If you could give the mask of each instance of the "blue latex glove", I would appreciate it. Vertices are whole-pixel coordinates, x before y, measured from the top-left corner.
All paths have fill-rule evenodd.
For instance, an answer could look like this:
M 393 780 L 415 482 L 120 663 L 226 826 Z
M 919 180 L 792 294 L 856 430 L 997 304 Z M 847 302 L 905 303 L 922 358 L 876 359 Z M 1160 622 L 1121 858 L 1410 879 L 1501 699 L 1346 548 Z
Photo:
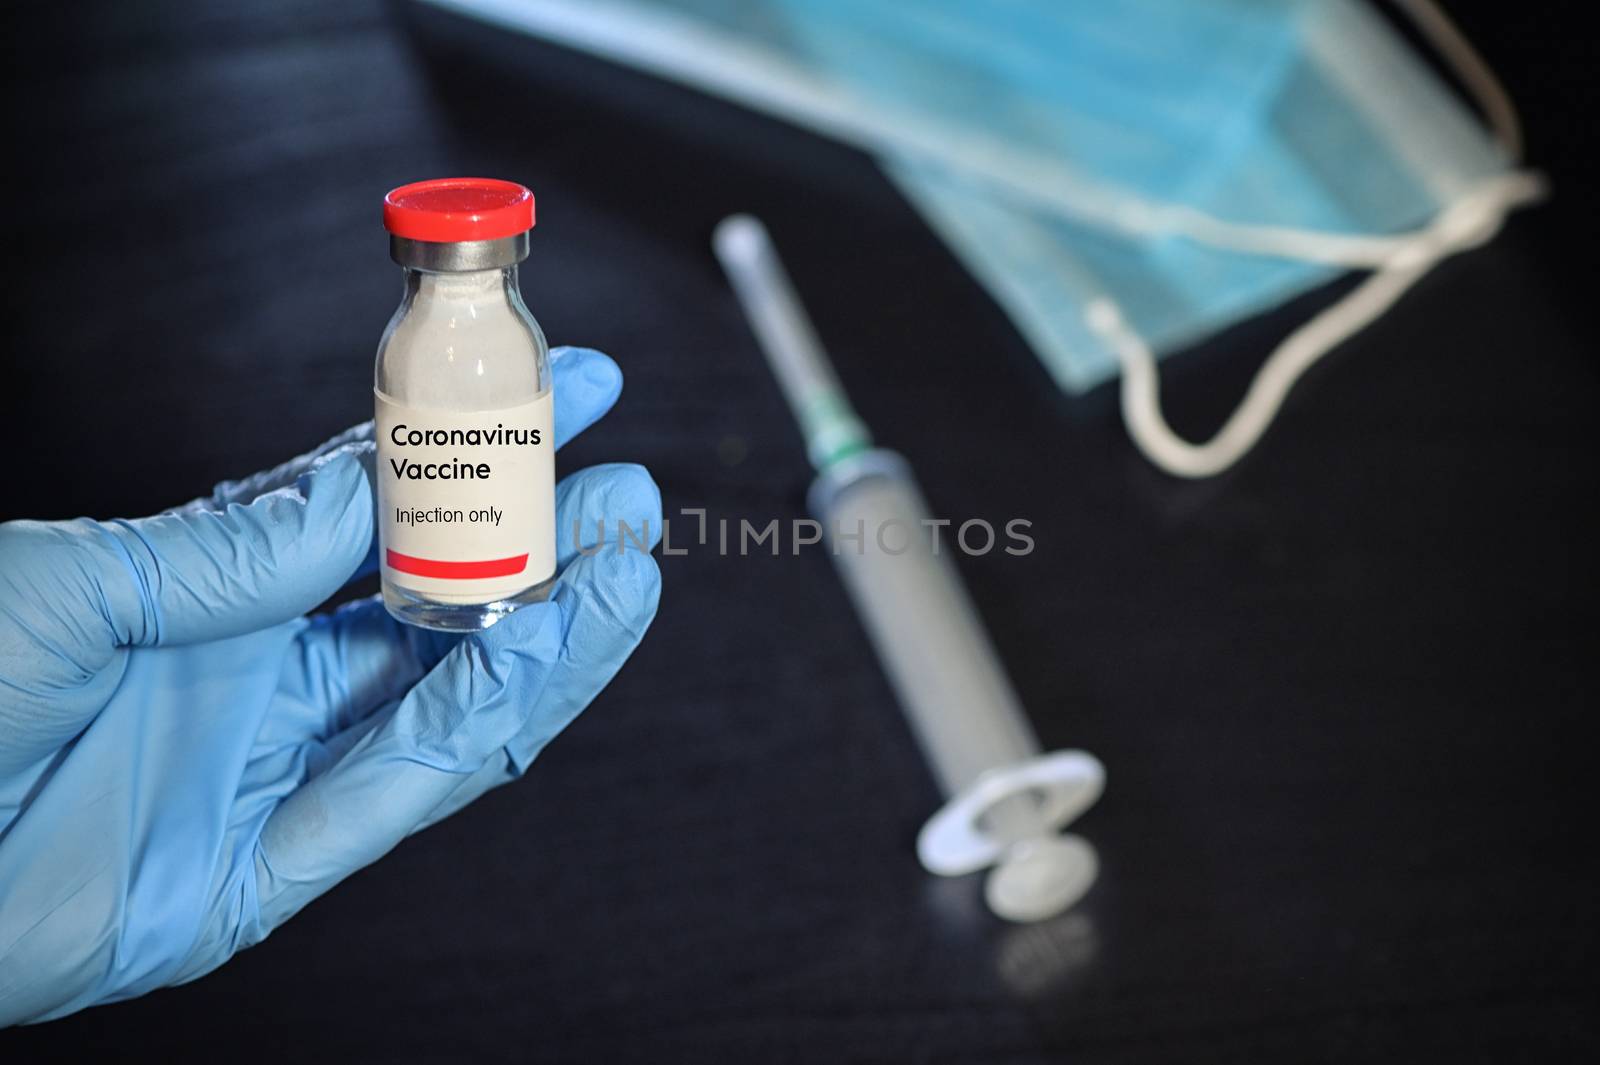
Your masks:
M 259 941 L 313 899 L 405 838 L 523 772 L 539 751 L 597 695 L 639 642 L 657 607 L 660 579 L 654 560 L 635 545 L 579 557 L 571 540 L 575 520 L 592 544 L 596 520 L 661 531 L 660 494 L 642 467 L 617 465 L 586 469 L 562 481 L 557 494 L 560 576 L 550 601 L 524 608 L 480 634 L 453 638 L 399 625 L 372 599 L 311 619 L 303 616 L 375 560 L 370 424 L 351 431 L 307 455 L 170 512 L 135 521 L 0 524 L 0 1023 L 46 1019 L 194 979 Z M 621 375 L 612 360 L 592 350 L 558 349 L 552 356 L 557 444 L 599 419 L 620 393 Z

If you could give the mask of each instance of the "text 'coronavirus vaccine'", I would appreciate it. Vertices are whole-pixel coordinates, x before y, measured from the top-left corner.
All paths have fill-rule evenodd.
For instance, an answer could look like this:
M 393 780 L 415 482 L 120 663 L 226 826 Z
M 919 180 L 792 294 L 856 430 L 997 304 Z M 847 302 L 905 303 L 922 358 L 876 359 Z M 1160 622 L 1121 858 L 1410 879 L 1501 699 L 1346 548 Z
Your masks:
M 545 599 L 555 576 L 553 396 L 546 339 L 519 295 L 517 264 L 527 257 L 534 218 L 534 195 L 519 183 L 487 179 L 461 178 L 425 181 L 396 188 L 385 197 L 383 213 L 393 258 L 404 270 L 404 295 L 379 344 L 375 374 L 375 432 L 382 592 L 389 613 L 408 624 L 448 631 L 480 630 L 523 605 Z

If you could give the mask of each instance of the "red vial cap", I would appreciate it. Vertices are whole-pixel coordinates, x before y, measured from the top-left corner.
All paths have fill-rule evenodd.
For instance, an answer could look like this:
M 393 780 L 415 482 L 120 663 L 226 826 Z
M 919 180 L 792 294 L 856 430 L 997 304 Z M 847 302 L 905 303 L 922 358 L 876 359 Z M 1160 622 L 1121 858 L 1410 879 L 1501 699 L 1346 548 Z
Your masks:
M 400 186 L 385 195 L 383 210 L 384 227 L 394 236 L 428 242 L 463 242 L 508 238 L 530 230 L 535 225 L 534 198 L 531 190 L 515 182 L 483 178 L 448 178 L 423 181 Z

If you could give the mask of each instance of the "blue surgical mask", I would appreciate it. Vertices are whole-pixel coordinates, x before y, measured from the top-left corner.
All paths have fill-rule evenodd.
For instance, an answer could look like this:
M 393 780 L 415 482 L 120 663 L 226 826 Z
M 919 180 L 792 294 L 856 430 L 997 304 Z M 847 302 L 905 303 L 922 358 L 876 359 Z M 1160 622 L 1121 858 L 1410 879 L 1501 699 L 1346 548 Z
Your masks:
M 667 74 L 867 147 L 1002 306 L 1065 391 L 1080 393 L 1124 372 L 1124 406 L 1135 441 L 1162 466 L 1190 476 L 1216 471 L 1247 449 L 1276 411 L 1276 402 L 1242 411 L 1231 444 L 1207 458 L 1166 461 L 1184 442 L 1153 443 L 1146 430 L 1161 423 L 1149 359 L 1176 351 L 1355 267 L 1381 272 L 1405 248 L 1408 276 L 1392 275 L 1301 341 L 1322 350 L 1380 313 L 1416 275 L 1415 256 L 1433 260 L 1492 234 L 1507 209 L 1539 195 L 1539 183 L 1510 171 L 1511 158 L 1385 22 L 1357 0 L 679 0 L 433 0 Z M 1310 364 L 1302 355 L 1269 365 L 1268 379 Z M 1431 0 L 1400 0 L 1437 16 Z

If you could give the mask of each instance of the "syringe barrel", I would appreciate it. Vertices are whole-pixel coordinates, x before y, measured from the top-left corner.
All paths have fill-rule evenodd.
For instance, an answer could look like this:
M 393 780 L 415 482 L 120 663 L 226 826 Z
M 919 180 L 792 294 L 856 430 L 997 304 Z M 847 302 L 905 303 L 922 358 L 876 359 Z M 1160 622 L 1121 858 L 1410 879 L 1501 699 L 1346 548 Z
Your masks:
M 903 459 L 885 450 L 870 450 L 827 467 L 812 485 L 809 504 L 825 531 L 833 557 L 915 735 L 947 796 L 958 795 L 987 770 L 1017 764 L 1040 753 L 1037 740 L 953 564 L 952 555 L 958 550 L 951 525 L 940 529 L 937 554 L 931 517 Z

